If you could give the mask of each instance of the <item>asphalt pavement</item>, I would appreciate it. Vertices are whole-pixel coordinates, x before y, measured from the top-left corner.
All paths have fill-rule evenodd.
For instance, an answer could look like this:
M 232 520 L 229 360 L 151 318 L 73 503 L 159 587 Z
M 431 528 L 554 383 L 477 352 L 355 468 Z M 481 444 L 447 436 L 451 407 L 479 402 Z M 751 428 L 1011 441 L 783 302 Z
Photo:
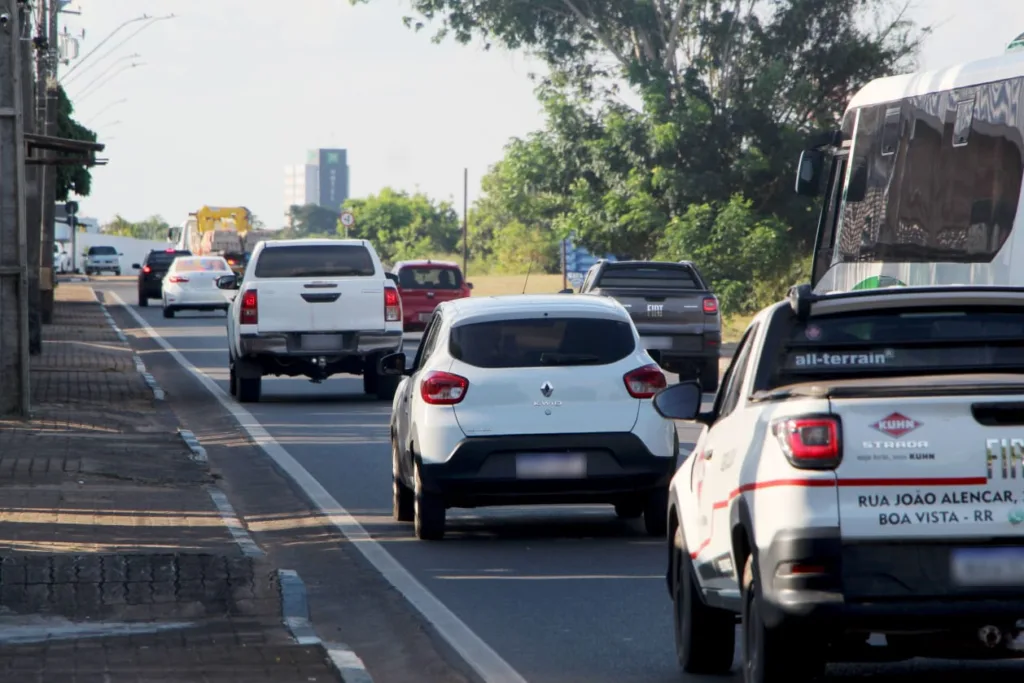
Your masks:
M 680 676 L 674 653 L 671 607 L 665 584 L 665 541 L 646 537 L 640 522 L 619 521 L 610 506 L 516 507 L 449 511 L 447 534 L 443 543 L 417 542 L 409 524 L 396 524 L 391 517 L 391 468 L 388 432 L 390 405 L 364 397 L 360 378 L 341 376 L 317 385 L 303 379 L 264 378 L 262 402 L 245 406 L 261 427 L 344 508 L 392 558 L 519 676 L 530 683 L 619 683 L 623 681 L 670 683 L 724 679 Z M 227 349 L 223 313 L 179 313 L 175 319 L 163 319 L 159 307 L 137 308 L 130 308 L 189 363 L 227 392 Z M 134 304 L 133 282 L 96 282 L 98 290 L 116 293 L 125 303 Z M 681 443 L 689 450 L 699 431 L 690 425 L 679 425 Z M 947 675 L 949 665 L 927 666 L 928 678 Z M 884 680 L 915 681 L 920 665 L 898 667 L 914 675 Z M 418 340 L 407 341 L 407 353 L 414 354 Z M 188 401 L 190 396 L 172 396 L 174 401 Z M 849 675 L 865 675 L 863 666 Z

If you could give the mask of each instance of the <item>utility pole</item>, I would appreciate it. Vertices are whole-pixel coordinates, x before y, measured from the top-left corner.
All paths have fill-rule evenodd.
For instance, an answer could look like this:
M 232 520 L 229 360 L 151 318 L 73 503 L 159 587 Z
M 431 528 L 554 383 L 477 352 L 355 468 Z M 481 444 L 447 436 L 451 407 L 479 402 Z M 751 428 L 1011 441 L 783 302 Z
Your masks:
M 468 277 L 468 168 L 464 168 L 464 207 L 462 233 L 463 241 L 463 277 Z
M 57 165 L 46 164 L 41 172 L 41 234 L 40 257 L 40 299 L 41 323 L 50 324 L 53 318 L 55 278 L 53 264 L 53 255 L 55 231 L 56 177 Z M 40 50 L 39 59 L 40 67 L 39 94 L 43 107 L 42 134 L 55 138 L 57 130 L 57 69 L 59 61 L 58 46 L 58 13 L 61 0 L 39 0 L 45 23 L 41 21 L 40 34 L 45 26 L 46 36 L 45 48 Z M 47 150 L 46 157 L 52 157 L 55 153 Z
M 39 277 L 41 226 L 39 181 L 41 174 L 41 167 L 33 165 L 26 168 L 26 208 L 28 280 L 29 340 L 29 352 L 34 355 L 42 353 L 42 334 L 40 312 L 40 284 Z M 38 107 L 36 81 L 31 68 L 36 64 L 38 37 L 33 27 L 38 26 L 39 17 L 33 17 L 27 4 L 22 4 L 21 24 L 23 33 L 21 63 L 23 99 L 23 131 L 35 133 L 38 119 L 36 112 Z
M 28 279 L 25 168 L 24 112 L 31 100 L 24 100 L 23 46 L 21 25 L 32 18 L 25 6 L 14 0 L 0 0 L 0 414 L 19 413 L 27 418 L 30 408 L 28 317 Z

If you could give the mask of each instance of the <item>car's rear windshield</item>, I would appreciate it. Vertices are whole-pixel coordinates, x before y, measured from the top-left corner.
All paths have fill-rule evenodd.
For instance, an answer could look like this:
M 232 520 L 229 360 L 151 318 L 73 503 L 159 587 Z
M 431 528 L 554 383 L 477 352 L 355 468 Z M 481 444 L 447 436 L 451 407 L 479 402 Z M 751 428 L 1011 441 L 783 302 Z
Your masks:
M 401 268 L 398 274 L 399 284 L 402 289 L 421 289 L 440 290 L 449 289 L 453 290 L 458 289 L 462 286 L 462 275 L 458 268 L 430 266 L 407 266 Z
M 703 288 L 698 277 L 692 268 L 684 264 L 613 264 L 607 265 L 601 273 L 595 286 L 603 288 L 699 290 Z
M 976 372 L 1024 372 L 1024 312 L 1019 309 L 975 308 L 962 308 L 890 311 L 813 318 L 794 326 L 775 366 L 773 385 L 777 387 L 793 383 L 834 379 Z
M 185 251 L 156 251 L 150 253 L 146 263 L 151 266 L 168 266 L 177 258 L 184 256 L 191 256 L 191 252 Z
M 116 255 L 117 253 L 116 249 L 111 246 L 95 246 L 89 248 L 88 255 L 92 256 L 95 255 Z
M 350 276 L 373 276 L 375 271 L 373 261 L 366 247 L 359 245 L 320 245 L 269 246 L 260 253 L 256 263 L 255 274 L 257 278 L 345 277 Z
M 597 318 L 550 318 L 546 317 L 470 323 L 453 327 L 450 337 L 449 351 L 454 358 L 471 365 L 484 368 L 506 368 L 577 365 L 602 365 L 614 363 L 626 357 L 636 349 L 633 330 L 628 322 Z
M 230 270 L 226 262 L 221 258 L 195 258 L 187 257 L 176 259 L 173 265 L 174 270 L 180 272 L 226 272 Z

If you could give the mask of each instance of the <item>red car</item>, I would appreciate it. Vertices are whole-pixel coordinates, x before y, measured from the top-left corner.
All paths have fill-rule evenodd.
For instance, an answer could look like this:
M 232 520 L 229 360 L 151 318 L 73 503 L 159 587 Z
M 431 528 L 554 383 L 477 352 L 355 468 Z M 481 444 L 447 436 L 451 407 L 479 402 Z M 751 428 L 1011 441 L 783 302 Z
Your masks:
M 465 281 L 460 268 L 456 263 L 442 261 L 419 260 L 396 262 L 391 272 L 397 282 L 402 302 L 404 331 L 423 331 L 437 305 L 442 302 L 470 296 L 472 284 Z

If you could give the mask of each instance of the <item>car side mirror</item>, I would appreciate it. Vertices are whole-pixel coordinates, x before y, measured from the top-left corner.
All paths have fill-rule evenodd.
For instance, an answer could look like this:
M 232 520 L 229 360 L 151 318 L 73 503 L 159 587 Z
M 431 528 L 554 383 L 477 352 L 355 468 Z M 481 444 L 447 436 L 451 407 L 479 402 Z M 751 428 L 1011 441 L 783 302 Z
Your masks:
M 398 284 L 398 276 L 393 273 L 389 272 L 385 274 L 387 279 L 388 279 Z
M 120 257 L 122 257 L 125 255 L 122 253 L 118 253 L 119 258 Z
M 142 266 L 141 265 L 137 263 L 133 263 L 132 266 L 133 269 L 141 269 Z
M 559 291 L 559 294 L 573 294 L 574 290 L 571 288 L 566 288 Z
M 218 288 L 224 290 L 235 290 L 239 288 L 240 282 L 235 274 L 218 277 L 215 281 Z
M 402 351 L 383 356 L 379 361 L 377 370 L 379 375 L 390 376 L 399 376 L 407 374 L 406 369 L 406 355 Z
M 470 282 L 466 282 L 466 284 L 467 288 L 471 290 L 474 288 L 473 283 Z
M 667 387 L 658 392 L 653 398 L 653 404 L 656 411 L 663 417 L 668 419 L 693 421 L 699 419 L 702 400 L 702 390 L 700 384 L 694 381 L 687 381 Z
M 825 153 L 817 149 L 807 149 L 802 152 L 799 159 L 796 179 L 795 190 L 797 194 L 802 196 L 817 197 L 822 193 L 822 177 L 825 167 L 826 157 Z

